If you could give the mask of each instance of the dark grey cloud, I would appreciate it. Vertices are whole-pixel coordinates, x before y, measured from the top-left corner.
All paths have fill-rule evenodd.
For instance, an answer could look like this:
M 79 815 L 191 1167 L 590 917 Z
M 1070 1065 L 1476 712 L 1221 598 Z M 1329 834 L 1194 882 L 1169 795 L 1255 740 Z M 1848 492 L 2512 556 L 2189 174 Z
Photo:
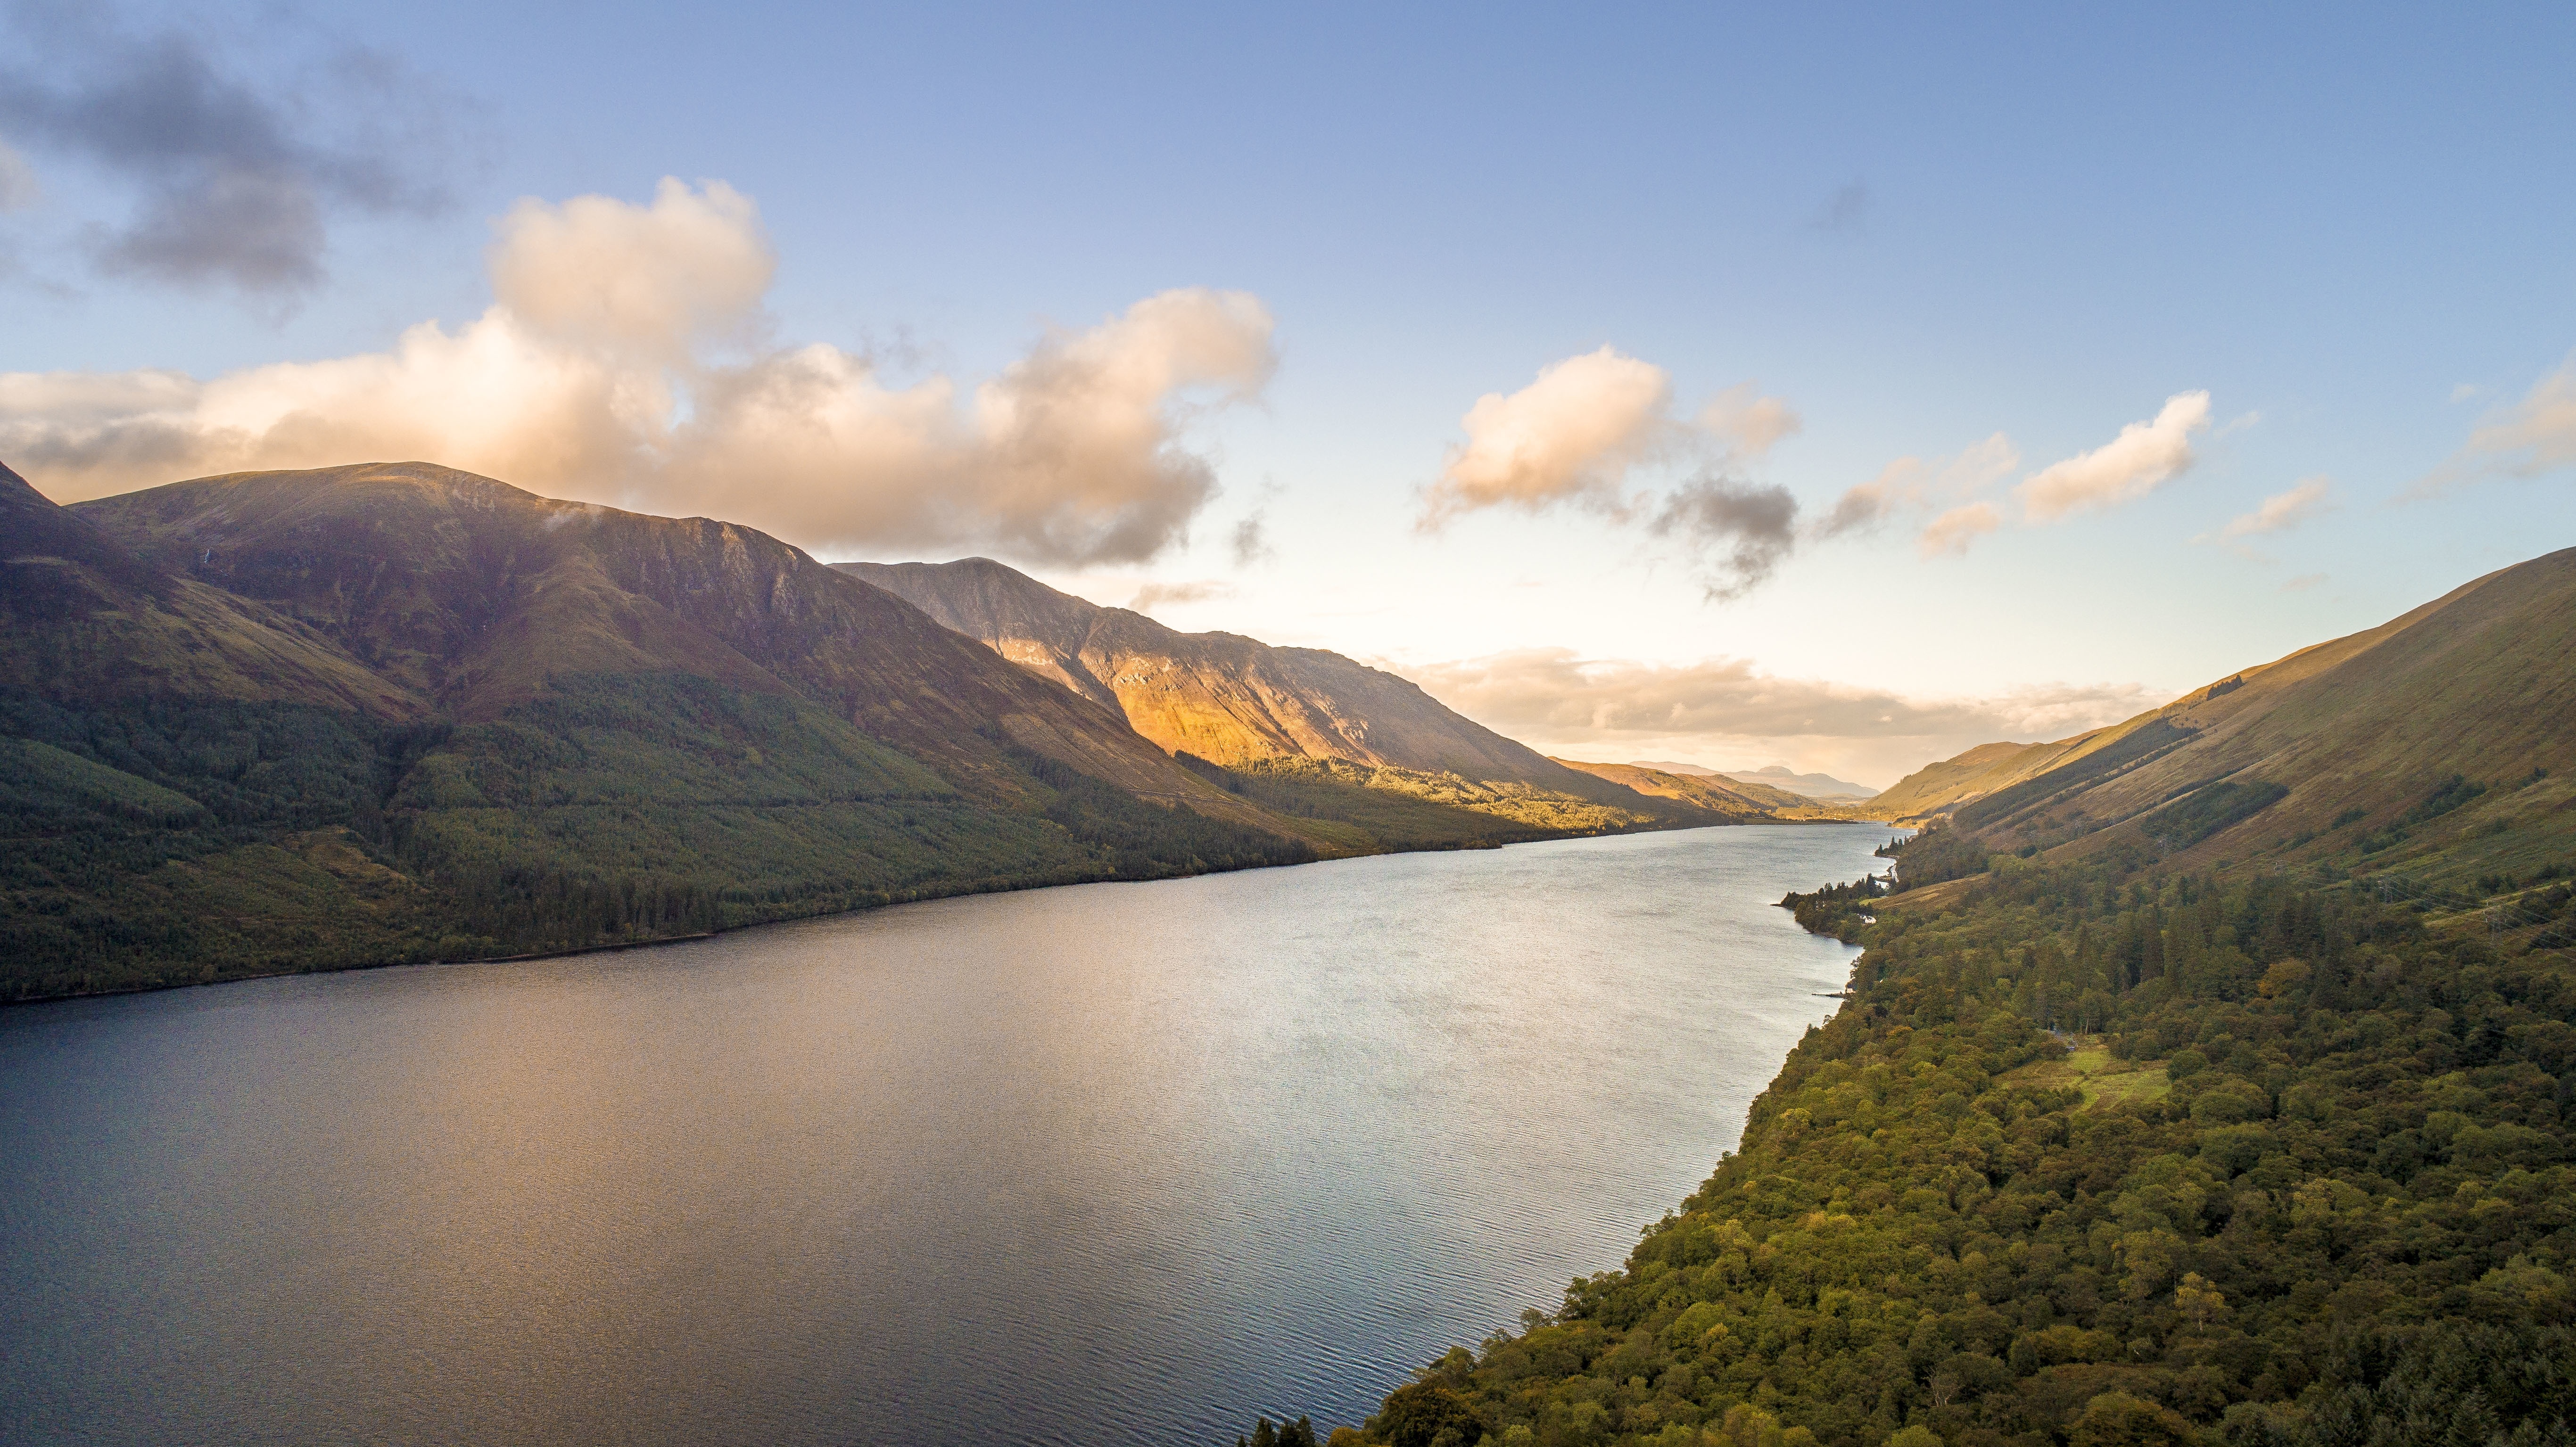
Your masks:
M 1795 546 L 1798 504 L 1783 486 L 1757 486 L 1720 476 L 1703 476 L 1681 486 L 1666 498 L 1649 527 L 1656 536 L 1677 538 L 1688 544 L 1696 556 L 1707 601 L 1720 602 L 1738 599 L 1768 579 Z
M 1255 512 L 1239 520 L 1230 531 L 1229 542 L 1236 566 L 1240 568 L 1271 560 L 1275 555 L 1275 550 L 1269 539 L 1265 510 Z
M 1864 183 L 1855 181 L 1839 188 L 1820 206 L 1812 221 L 1813 229 L 1830 232 L 1857 232 L 1865 227 L 1871 206 L 1871 193 Z
M 280 38 L 288 51 L 316 51 L 315 37 L 283 17 L 263 26 L 259 69 L 234 58 L 216 38 L 200 29 L 134 33 L 97 5 L 20 5 L 0 16 L 0 139 L 92 167 L 135 188 L 134 212 L 120 223 L 92 227 L 89 250 L 102 271 L 184 285 L 228 285 L 248 293 L 279 296 L 313 287 L 322 277 L 329 221 L 334 213 L 433 215 L 450 204 L 444 180 L 449 150 L 443 105 L 394 59 L 364 47 L 318 42 L 318 54 L 279 56 L 270 46 Z

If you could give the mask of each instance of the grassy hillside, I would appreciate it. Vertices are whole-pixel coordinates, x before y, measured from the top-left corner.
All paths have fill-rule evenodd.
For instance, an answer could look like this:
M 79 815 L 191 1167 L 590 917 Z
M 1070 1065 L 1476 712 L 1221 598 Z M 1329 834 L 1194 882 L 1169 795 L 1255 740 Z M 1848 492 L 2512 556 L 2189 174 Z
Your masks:
M 563 676 L 543 695 L 481 723 L 384 724 L 315 706 L 202 700 L 67 707 L 18 688 L 0 694 L 0 998 L 31 998 L 410 960 L 481 958 L 639 941 L 908 899 L 1023 885 L 1188 873 L 1314 858 L 1305 842 L 1149 802 L 1007 742 L 996 745 L 1026 794 L 1020 808 L 997 808 L 815 705 L 680 674 Z
M 2446 883 L 2530 864 L 2504 837 L 2568 804 L 2564 776 L 2576 768 L 2576 732 L 2563 724 L 2576 708 L 2576 683 L 2564 661 L 2576 653 L 2576 550 L 2563 551 L 2484 577 L 2381 627 L 2248 669 L 2122 725 L 2048 745 L 1992 745 L 1916 774 L 1879 799 L 1900 817 L 1946 816 L 1995 851 L 2083 851 L 2141 842 L 2189 866 L 2218 860 L 2317 863 Z
M 904 604 L 754 530 L 704 519 L 667 519 L 539 497 L 490 479 L 422 464 L 383 464 L 299 472 L 241 474 L 176 483 L 61 510 L 167 576 L 202 582 L 289 618 L 446 717 L 488 719 L 541 693 L 554 675 L 680 672 L 755 692 L 802 696 L 877 736 L 945 761 L 967 786 L 989 774 L 997 798 L 1015 790 L 990 729 L 1025 748 L 1121 786 L 1222 812 L 1239 808 L 1140 739 L 1112 713 L 1006 666 Z

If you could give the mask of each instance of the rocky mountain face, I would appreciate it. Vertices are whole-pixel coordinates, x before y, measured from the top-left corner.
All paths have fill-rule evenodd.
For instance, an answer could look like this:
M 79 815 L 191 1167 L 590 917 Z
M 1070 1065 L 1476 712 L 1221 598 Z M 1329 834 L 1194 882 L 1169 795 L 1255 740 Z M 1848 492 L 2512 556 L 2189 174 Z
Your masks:
M 1640 764 L 1609 764 L 1557 759 L 1560 764 L 1653 797 L 1670 799 L 1742 822 L 1830 816 L 1807 797 L 1761 784 L 1743 784 L 1719 773 L 1685 774 Z
M 1408 681 L 1329 651 L 1275 646 L 1228 632 L 1182 633 L 1128 609 L 1103 607 L 1063 593 L 989 559 L 968 559 L 944 564 L 843 563 L 834 566 L 895 593 L 956 632 L 979 640 L 1005 658 L 1120 712 L 1135 731 L 1161 747 L 1229 766 L 1273 759 L 1329 760 L 1532 785 L 1600 801 L 1632 803 L 1585 775 L 1455 713 Z

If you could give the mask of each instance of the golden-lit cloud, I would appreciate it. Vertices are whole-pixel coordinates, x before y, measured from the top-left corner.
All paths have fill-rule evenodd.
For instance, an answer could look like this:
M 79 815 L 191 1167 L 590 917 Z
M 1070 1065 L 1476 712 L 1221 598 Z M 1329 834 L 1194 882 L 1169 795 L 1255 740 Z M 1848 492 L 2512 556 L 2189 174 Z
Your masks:
M 1811 531 L 1819 539 L 1874 530 L 1900 517 L 1929 518 L 1917 535 L 1917 551 L 1925 558 L 1964 556 L 1976 540 L 2006 526 L 2007 516 L 1995 502 L 1979 497 L 2021 466 L 2020 452 L 2005 433 L 1997 432 L 1953 455 L 1928 460 L 1910 455 L 1893 460 L 1873 480 L 1849 487 Z M 2053 523 L 2084 511 L 2112 508 L 2143 497 L 2196 463 L 2190 438 L 2210 427 L 2210 394 L 2200 390 L 2170 397 L 2153 420 L 2130 424 L 2102 447 L 2056 462 L 2025 478 L 2017 487 L 2023 527 Z
M 1749 460 L 1763 457 L 1780 441 L 1803 430 L 1802 418 L 1779 397 L 1760 396 L 1753 383 L 1744 383 L 1720 392 L 1696 414 L 1695 423 L 1704 434 L 1720 440 L 1738 459 Z
M 1220 580 L 1191 580 L 1169 583 L 1148 583 L 1142 586 L 1125 606 L 1134 612 L 1151 614 L 1159 607 L 1180 606 L 1235 597 L 1238 590 L 1233 584 Z
M 65 501 L 212 472 L 413 458 L 462 467 L 553 495 L 746 522 L 815 548 L 986 547 L 1032 561 L 1075 565 L 1145 561 L 1175 544 L 1218 489 L 1212 465 L 1183 445 L 1182 430 L 1200 408 L 1256 397 L 1276 366 L 1270 313 L 1250 294 L 1186 288 L 1150 296 L 1087 330 L 1051 332 L 999 374 L 968 386 L 942 375 L 891 385 L 868 357 L 828 345 L 759 348 L 760 304 L 776 265 L 753 203 L 725 185 L 664 181 L 648 206 L 592 196 L 559 204 L 524 201 L 498 223 L 490 258 L 495 304 L 453 332 L 432 321 L 409 329 L 387 353 L 252 368 L 203 382 L 168 372 L 0 374 L 0 454 Z
M 1570 503 L 1683 544 L 1709 600 L 1733 600 L 1768 578 L 1795 545 L 1797 504 L 1784 487 L 1754 485 L 1736 474 L 1802 426 L 1788 404 L 1745 383 L 1717 394 L 1687 421 L 1673 416 L 1673 387 L 1665 369 L 1606 347 L 1550 364 L 1525 388 L 1480 397 L 1460 421 L 1467 441 L 1451 449 L 1438 479 L 1424 491 L 1417 527 L 1434 532 L 1466 513 L 1502 506 L 1533 513 Z M 1627 491 L 1635 473 L 1662 463 L 1690 463 L 1696 470 L 1659 499 L 1646 490 Z
M 2528 477 L 2576 465 L 2576 355 L 2571 355 L 2556 371 L 2540 379 L 2519 401 L 2481 421 L 2459 451 L 2408 489 L 2407 497 L 2422 497 L 2489 475 Z
M 1452 450 L 1438 480 L 1425 492 L 1422 522 L 1431 528 L 1470 511 L 1506 505 L 1534 511 L 1568 500 L 1618 507 L 1618 490 L 1632 469 L 1666 451 L 1676 439 L 1669 375 L 1661 368 L 1606 347 L 1545 366 L 1531 384 L 1511 394 L 1489 393 L 1477 400 L 1461 421 L 1468 440 Z
M 1976 539 L 1998 529 L 2002 522 L 2001 514 L 1992 504 L 1978 501 L 1947 510 L 1927 524 L 1917 539 L 1918 552 L 1926 558 L 1965 554 Z
M 673 177 L 663 179 L 649 207 L 597 195 L 579 196 L 557 205 L 523 198 L 499 221 L 487 261 L 495 301 L 529 329 L 567 343 L 584 343 L 676 361 L 687 358 L 702 344 L 735 335 L 756 313 L 775 276 L 776 259 L 751 200 L 719 180 L 694 189 Z
M 2214 534 L 2214 541 L 2225 542 L 2284 531 L 2332 509 L 2332 480 L 2320 475 L 2302 480 L 2287 491 L 2266 498 L 2255 511 L 2234 517 Z
M 2139 685 L 2043 685 L 1982 699 L 1915 699 L 1886 690 L 1764 674 L 1745 660 L 1720 658 L 1681 666 L 1582 657 L 1567 649 L 1529 649 L 1456 662 L 1394 667 L 1444 703 L 1478 721 L 1557 755 L 1616 761 L 1640 757 L 1774 759 L 1803 767 L 1838 765 L 1885 784 L 1925 762 L 1986 742 L 2059 738 L 2132 717 L 2166 700 Z
M 2010 475 L 2021 463 L 2020 453 L 2004 433 L 1998 432 L 1951 455 L 1929 459 L 1909 455 L 1890 462 L 1874 480 L 1848 488 L 1814 529 L 1820 539 L 1874 529 L 1902 513 L 1924 510 L 1967 498 Z
M 2210 394 L 2204 390 L 2173 395 L 2152 420 L 2126 425 L 2111 443 L 2048 466 L 2024 481 L 2017 489 L 2029 521 L 2050 522 L 2082 510 L 2105 509 L 2138 499 L 2195 464 L 2190 437 L 2210 426 Z

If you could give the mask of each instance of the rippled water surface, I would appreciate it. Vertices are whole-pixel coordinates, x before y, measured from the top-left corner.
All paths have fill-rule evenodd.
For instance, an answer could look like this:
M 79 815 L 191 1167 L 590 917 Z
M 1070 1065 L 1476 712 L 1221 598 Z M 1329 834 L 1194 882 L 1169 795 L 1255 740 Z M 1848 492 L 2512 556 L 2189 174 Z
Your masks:
M 1803 934 L 1769 900 L 1868 868 L 1874 826 L 1709 829 L 961 899 L 562 962 L 378 970 L 0 1011 L 0 1440 L 134 1442 L 1228 1443 L 1257 1410 L 1352 1422 L 1413 1365 L 1557 1301 L 1569 1277 L 1604 1268 L 1709 1171 L 1798 1034 L 1831 1011 L 1853 951 Z

